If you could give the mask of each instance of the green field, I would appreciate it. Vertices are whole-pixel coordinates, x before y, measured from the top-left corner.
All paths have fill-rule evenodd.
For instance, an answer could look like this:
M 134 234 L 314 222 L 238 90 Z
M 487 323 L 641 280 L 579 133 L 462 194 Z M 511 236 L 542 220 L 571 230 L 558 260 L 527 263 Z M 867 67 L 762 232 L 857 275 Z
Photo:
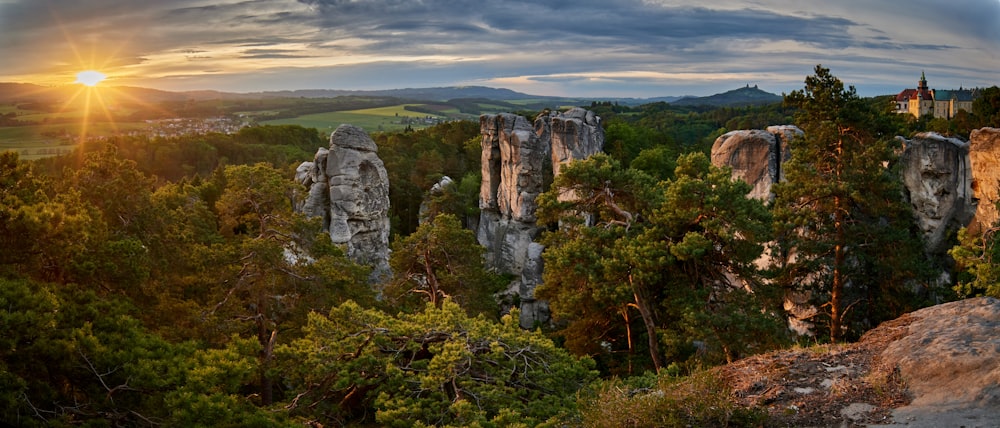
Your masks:
M 261 123 L 271 125 L 298 125 L 309 128 L 315 128 L 324 133 L 329 134 L 341 124 L 348 124 L 360 127 L 369 133 L 399 131 L 404 130 L 408 125 L 415 130 L 429 126 L 423 123 L 403 123 L 402 118 L 423 118 L 430 114 L 405 110 L 404 106 L 419 106 L 423 104 L 406 104 L 393 106 L 338 112 L 330 112 L 305 115 L 299 117 L 266 121 Z M 447 117 L 443 115 L 436 115 L 442 118 Z
M 85 129 L 80 123 L 69 123 L 8 127 L 0 127 L 0 151 L 17 151 L 22 159 L 36 159 L 66 153 L 72 150 L 74 146 L 65 136 L 105 136 L 145 128 L 146 123 L 111 123 L 102 122 L 89 124 Z

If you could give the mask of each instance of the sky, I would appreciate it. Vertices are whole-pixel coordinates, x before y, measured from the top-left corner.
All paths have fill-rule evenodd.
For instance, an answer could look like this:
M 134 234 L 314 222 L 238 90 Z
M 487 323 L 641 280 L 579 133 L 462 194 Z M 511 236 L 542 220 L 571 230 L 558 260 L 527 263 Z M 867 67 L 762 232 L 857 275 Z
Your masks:
M 933 89 L 1000 85 L 1000 0 L 754 0 L 575 0 L 530 1 L 488 0 L 0 0 L 0 81 L 50 85 L 73 84 L 77 72 L 91 68 L 109 76 L 101 85 L 139 86 L 176 91 L 208 89 L 235 92 L 310 89 L 364 90 L 476 85 L 510 89 L 536 95 L 579 97 L 647 97 L 714 94 L 748 85 L 779 94 L 802 88 L 819 63 L 863 96 L 891 94 L 916 86 L 922 71 Z

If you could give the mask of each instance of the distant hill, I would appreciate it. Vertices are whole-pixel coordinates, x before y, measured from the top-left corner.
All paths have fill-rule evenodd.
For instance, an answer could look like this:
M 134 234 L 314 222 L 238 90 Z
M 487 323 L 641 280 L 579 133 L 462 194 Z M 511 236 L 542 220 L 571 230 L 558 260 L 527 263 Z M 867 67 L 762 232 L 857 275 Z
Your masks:
M 558 97 L 527 94 L 508 89 L 479 86 L 464 86 L 370 90 L 353 90 L 319 89 L 237 93 L 208 90 L 175 92 L 148 88 L 125 86 L 101 86 L 106 95 L 126 100 L 153 103 L 168 101 L 243 100 L 275 98 L 333 98 L 345 96 L 395 98 L 407 101 L 423 101 L 444 102 L 454 100 L 534 101 L 522 107 L 529 109 L 539 107 L 556 107 L 568 105 L 586 105 L 592 102 L 611 102 L 634 106 L 657 102 L 665 102 L 677 105 L 695 105 L 724 106 L 764 104 L 781 101 L 781 97 L 755 88 L 747 87 L 707 97 L 686 97 L 668 96 L 644 98 L 614 97 Z M 0 103 L 23 102 L 58 103 L 72 98 L 83 89 L 78 85 L 45 86 L 23 83 L 0 83 Z
M 330 98 L 338 96 L 368 96 L 391 97 L 418 100 L 445 101 L 460 98 L 502 100 L 517 100 L 540 97 L 501 88 L 494 88 L 479 86 L 459 86 L 451 87 L 412 88 L 379 90 L 340 90 L 324 89 L 281 91 L 268 91 L 243 95 L 258 95 L 268 97 L 295 97 L 318 98 Z
M 102 86 L 103 92 L 112 98 L 121 97 L 144 102 L 150 102 L 223 99 L 240 99 L 259 98 L 259 96 L 249 96 L 242 94 L 234 94 L 215 91 L 203 91 L 173 92 L 147 88 L 123 86 Z M 22 102 L 61 103 L 76 96 L 84 88 L 79 85 L 45 86 L 23 83 L 10 83 L 0 82 L 0 103 Z
M 784 97 L 758 89 L 755 85 L 741 88 L 714 95 L 703 97 L 688 97 L 675 101 L 670 104 L 682 106 L 698 106 L 729 107 L 758 105 L 763 105 L 781 102 Z

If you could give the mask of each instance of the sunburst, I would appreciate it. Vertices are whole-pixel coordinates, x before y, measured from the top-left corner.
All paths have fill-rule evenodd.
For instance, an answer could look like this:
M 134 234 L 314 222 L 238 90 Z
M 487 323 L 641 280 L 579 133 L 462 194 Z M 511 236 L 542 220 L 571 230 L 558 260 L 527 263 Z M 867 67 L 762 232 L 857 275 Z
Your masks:
M 92 70 L 87 70 L 79 72 L 75 75 L 77 80 L 73 83 L 79 83 L 89 87 L 93 87 L 102 81 L 104 81 L 107 77 L 105 74 L 98 71 Z

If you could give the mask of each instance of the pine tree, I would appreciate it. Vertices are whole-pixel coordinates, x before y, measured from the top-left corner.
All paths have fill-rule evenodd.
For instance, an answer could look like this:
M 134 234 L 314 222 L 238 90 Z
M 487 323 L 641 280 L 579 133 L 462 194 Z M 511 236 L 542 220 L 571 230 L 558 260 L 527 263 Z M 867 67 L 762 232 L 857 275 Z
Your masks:
M 839 341 L 846 337 L 845 327 L 850 311 L 859 304 L 866 308 L 865 320 L 874 321 L 890 313 L 903 311 L 897 296 L 905 293 L 902 286 L 906 279 L 917 275 L 920 254 L 918 242 L 907 232 L 913 215 L 902 201 L 899 180 L 890 167 L 895 159 L 896 143 L 880 113 L 859 97 L 853 87 L 848 88 L 827 69 L 817 65 L 814 76 L 805 78 L 805 88 L 785 96 L 785 105 L 798 108 L 796 122 L 805 135 L 790 142 L 791 159 L 783 166 L 788 181 L 775 185 L 775 226 L 785 252 L 780 268 L 779 280 L 785 287 L 808 290 L 829 315 L 830 340 Z

